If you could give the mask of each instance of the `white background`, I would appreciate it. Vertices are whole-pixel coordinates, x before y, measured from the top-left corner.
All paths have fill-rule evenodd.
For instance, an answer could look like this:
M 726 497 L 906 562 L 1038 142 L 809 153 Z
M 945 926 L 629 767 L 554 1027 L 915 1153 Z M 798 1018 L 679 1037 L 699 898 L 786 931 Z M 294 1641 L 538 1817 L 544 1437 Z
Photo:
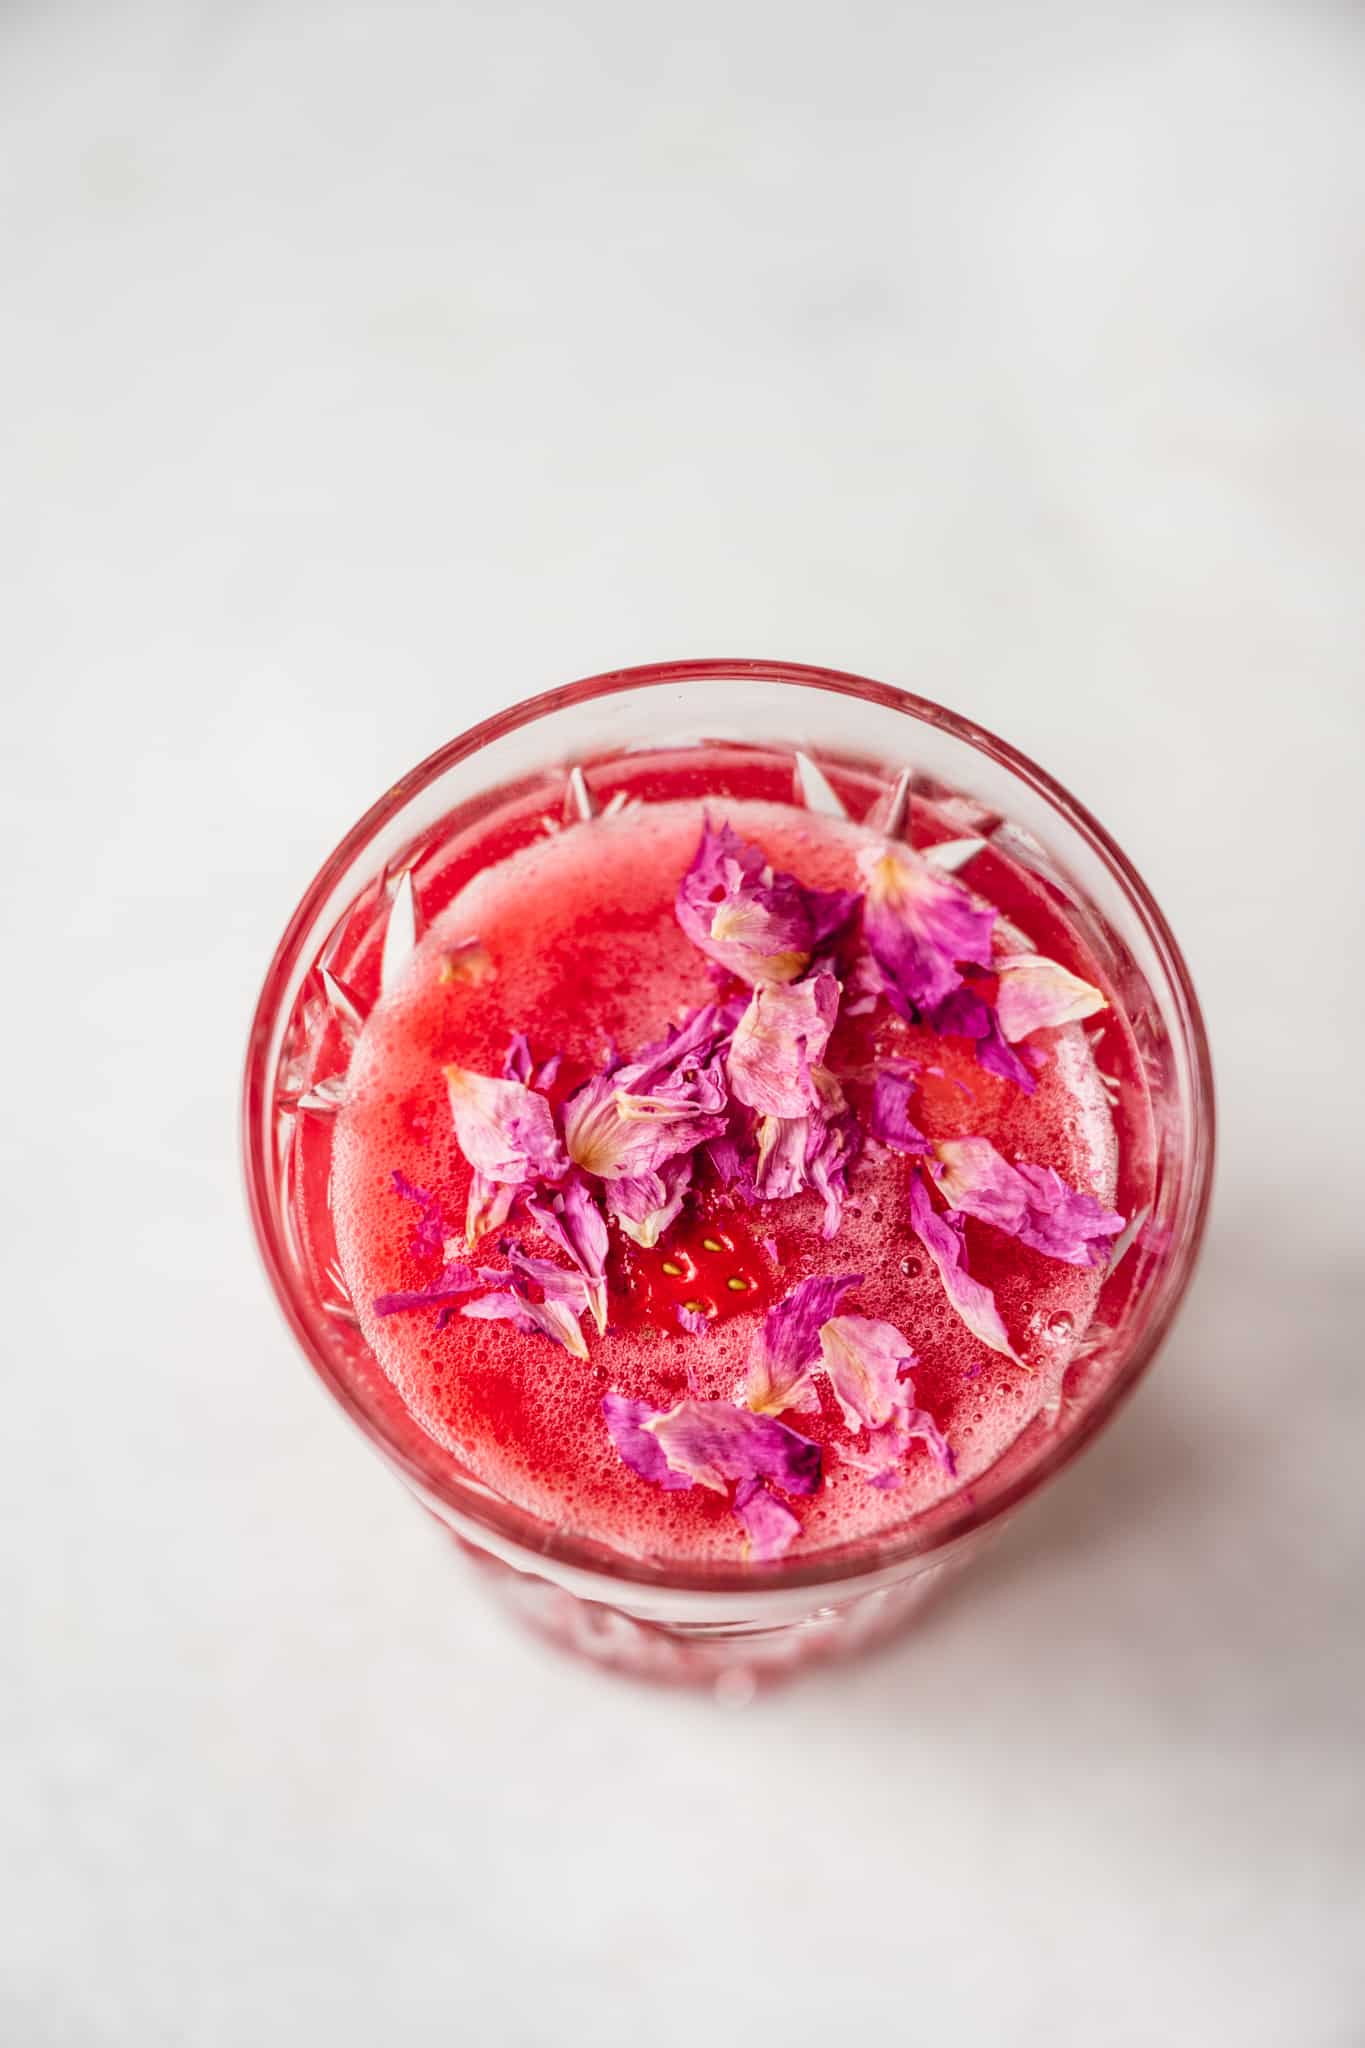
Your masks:
M 755 5 L 54 5 L 0 19 L 4 1038 L 4 1640 L 0 2038 L 28 2044 L 807 2044 L 852 2041 L 1329 2048 L 1365 2040 L 1362 1782 L 1361 545 L 1365 530 L 1365 23 L 1343 6 Z M 740 1712 L 609 1682 L 525 1641 L 494 1614 L 296 1357 L 255 1267 L 237 1182 L 234 1087 L 251 1002 L 279 928 L 322 853 L 393 776 L 470 720 L 529 691 L 615 664 L 687 653 L 785 654 L 900 680 L 976 715 L 1045 761 L 1112 826 L 1169 908 L 1209 1007 L 1225 1120 L 1216 1222 L 1195 1295 L 1159 1369 L 1111 1435 L 1019 1521 L 976 1577 L 897 1648 Z

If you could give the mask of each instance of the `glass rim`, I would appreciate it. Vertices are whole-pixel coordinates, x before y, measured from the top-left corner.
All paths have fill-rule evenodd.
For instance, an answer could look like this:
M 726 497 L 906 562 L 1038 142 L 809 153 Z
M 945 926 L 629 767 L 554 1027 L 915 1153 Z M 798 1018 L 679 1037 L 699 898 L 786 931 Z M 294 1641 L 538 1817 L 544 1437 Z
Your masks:
M 1144 1375 L 1171 1329 L 1197 1265 L 1211 1197 L 1216 1139 L 1214 1082 L 1206 1026 L 1185 959 L 1164 914 L 1134 864 L 1103 825 L 1053 775 L 986 727 L 921 695 L 850 672 L 782 660 L 711 657 L 623 667 L 539 692 L 485 718 L 437 748 L 389 787 L 338 842 L 302 894 L 271 957 L 252 1018 L 244 1071 L 241 1113 L 246 1192 L 254 1234 L 274 1294 L 311 1367 L 354 1424 L 399 1468 L 420 1497 L 449 1511 L 495 1540 L 498 1554 L 532 1568 L 556 1565 L 589 1578 L 673 1593 L 755 1595 L 879 1579 L 916 1560 L 944 1552 L 1004 1516 L 1057 1475 L 1108 1422 Z M 737 679 L 763 684 L 804 686 L 870 703 L 946 732 L 1031 787 L 1097 855 L 1139 917 L 1173 994 L 1188 1056 L 1191 1086 L 1192 1182 L 1182 1234 L 1154 1311 L 1142 1322 L 1109 1378 L 1072 1424 L 984 1501 L 970 1498 L 990 1475 L 935 1510 L 932 1526 L 890 1537 L 870 1555 L 762 1565 L 661 1565 L 625 1556 L 594 1540 L 554 1528 L 470 1480 L 420 1467 L 337 1369 L 306 1313 L 272 1193 L 272 1167 L 262 1111 L 271 1091 L 270 1055 L 277 1015 L 315 921 L 355 858 L 409 802 L 453 767 L 509 733 L 584 702 L 660 685 Z

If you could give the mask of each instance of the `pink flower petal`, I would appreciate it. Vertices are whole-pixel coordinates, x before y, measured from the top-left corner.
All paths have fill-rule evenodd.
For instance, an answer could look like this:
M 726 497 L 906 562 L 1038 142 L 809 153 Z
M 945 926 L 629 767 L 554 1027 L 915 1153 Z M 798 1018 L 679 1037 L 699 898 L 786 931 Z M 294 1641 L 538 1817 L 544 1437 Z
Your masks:
M 937 1269 L 947 1297 L 962 1321 L 983 1344 L 1023 1365 L 1012 1346 L 990 1289 L 969 1275 L 962 1224 L 955 1216 L 936 1213 L 920 1173 L 915 1173 L 910 1185 L 910 1215 L 913 1228 Z
M 457 1139 L 470 1164 L 492 1181 L 516 1184 L 538 1179 L 557 1179 L 567 1170 L 567 1162 L 547 1100 L 517 1081 L 495 1079 L 454 1064 L 443 1068 Z
M 731 1509 L 744 1530 L 749 1558 L 756 1563 L 773 1562 L 783 1556 L 801 1530 L 800 1520 L 788 1507 L 758 1482 L 754 1481 L 738 1489 Z
M 991 960 L 991 932 L 997 913 L 993 907 L 979 904 L 964 885 L 898 843 L 886 841 L 865 848 L 858 856 L 858 868 L 866 886 L 863 923 L 865 943 L 884 977 L 884 993 L 902 1016 L 934 1006 L 960 984 L 959 960 L 989 967 Z
M 485 1268 L 477 1269 L 463 1260 L 447 1263 L 437 1278 L 425 1288 L 386 1293 L 375 1298 L 372 1305 L 375 1314 L 382 1317 L 405 1311 L 441 1306 L 458 1301 L 479 1287 L 495 1284 L 506 1277 L 502 1273 Z
M 504 1061 L 503 1073 L 505 1078 L 542 1091 L 550 1087 L 557 1075 L 563 1059 L 562 1053 L 554 1054 L 538 1068 L 534 1064 L 527 1035 L 519 1033 L 514 1036 Z
M 751 1342 L 745 1379 L 737 1397 L 755 1414 L 777 1415 L 788 1409 L 814 1413 L 820 1404 L 809 1374 L 821 1356 L 821 1326 L 834 1316 L 845 1295 L 862 1282 L 862 1274 L 814 1275 L 800 1282 L 768 1312 Z
M 657 1172 L 605 1181 L 604 1192 L 607 1208 L 626 1235 L 643 1248 L 651 1249 L 680 1212 L 692 1182 L 693 1162 L 691 1153 L 682 1153 L 666 1161 Z
M 822 973 L 788 986 L 764 985 L 757 988 L 734 1032 L 727 1058 L 727 1073 L 733 1095 L 761 1115 L 787 1117 L 803 1116 L 815 1099 L 809 1069 L 821 1061 L 838 1011 L 840 984 L 832 974 Z
M 894 1490 L 903 1483 L 905 1458 L 912 1442 L 923 1441 L 930 1454 L 950 1476 L 956 1471 L 955 1457 L 933 1417 L 927 1412 L 908 1404 L 895 1410 L 885 1424 L 869 1433 L 866 1451 L 839 1446 L 839 1455 L 843 1461 L 864 1474 L 869 1484 L 881 1490 Z
M 676 1471 L 670 1466 L 656 1436 L 644 1426 L 659 1413 L 644 1401 L 632 1400 L 613 1391 L 603 1397 L 602 1408 L 611 1440 L 624 1463 L 640 1477 L 665 1490 L 687 1490 L 695 1483 L 687 1473 Z
M 582 1174 L 574 1173 L 557 1192 L 544 1191 L 527 1201 L 528 1211 L 546 1235 L 572 1259 L 586 1283 L 587 1301 L 599 1333 L 605 1330 L 607 1298 L 605 1271 L 609 1240 L 606 1223 Z
M 657 1173 L 666 1161 L 725 1133 L 728 1114 L 727 1093 L 719 1068 L 718 1049 L 738 1006 L 708 1004 L 640 1059 L 593 1077 L 569 1099 L 564 1110 L 565 1140 L 570 1157 L 586 1171 L 604 1180 L 634 1179 Z
M 723 1400 L 684 1400 L 671 1410 L 655 1416 L 643 1426 L 656 1437 L 672 1471 L 686 1474 L 697 1484 L 720 1493 L 752 1480 L 766 1478 L 794 1496 L 813 1493 L 819 1485 L 822 1461 L 820 1447 L 777 1420 Z
M 1053 1169 L 1022 1162 L 1011 1166 L 988 1139 L 969 1137 L 935 1144 L 937 1186 L 951 1210 L 975 1216 L 1050 1257 L 1081 1267 L 1103 1264 L 1110 1251 L 1109 1241 L 1124 1229 L 1124 1217 L 1105 1208 L 1095 1197 L 1071 1188 Z
M 568 1272 L 550 1262 L 527 1256 L 514 1244 L 508 1249 L 509 1273 L 500 1276 L 505 1287 L 462 1308 L 461 1315 L 474 1320 L 508 1320 L 525 1332 L 538 1332 L 563 1345 L 574 1356 L 586 1361 L 589 1355 L 578 1318 L 588 1306 L 588 1288 L 581 1274 Z
M 861 1428 L 879 1429 L 901 1405 L 901 1370 L 910 1371 L 918 1361 L 907 1340 L 894 1324 L 858 1315 L 834 1315 L 819 1328 L 820 1356 L 849 1430 L 855 1432 Z
M 695 856 L 679 886 L 675 908 L 684 932 L 704 953 L 736 976 L 751 983 L 785 983 L 803 975 L 816 948 L 832 938 L 850 920 L 858 899 L 850 893 L 809 891 L 791 874 L 774 872 L 760 848 L 740 838 L 727 823 L 714 827 L 708 818 Z
M 928 1141 L 909 1116 L 909 1104 L 916 1085 L 910 1080 L 892 1071 L 882 1070 L 875 1077 L 869 1124 L 870 1135 L 897 1150 L 912 1155 L 922 1154 L 928 1147 Z
M 1103 993 L 1056 962 L 1035 953 L 1003 957 L 994 964 L 999 978 L 996 1005 L 1003 1037 L 1013 1044 L 1039 1028 L 1054 1027 L 1083 1019 L 1108 1006 Z

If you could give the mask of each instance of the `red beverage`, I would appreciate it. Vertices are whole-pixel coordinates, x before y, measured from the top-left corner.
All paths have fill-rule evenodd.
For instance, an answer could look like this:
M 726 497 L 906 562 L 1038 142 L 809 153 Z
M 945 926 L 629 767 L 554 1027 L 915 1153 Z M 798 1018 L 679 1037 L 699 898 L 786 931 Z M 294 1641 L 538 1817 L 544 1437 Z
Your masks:
M 844 818 L 793 803 L 790 756 L 693 749 L 597 761 L 579 790 L 578 817 L 541 783 L 493 795 L 435 831 L 411 863 L 417 942 L 405 953 L 405 899 L 380 972 L 384 927 L 374 896 L 358 903 L 331 954 L 332 976 L 308 1056 L 339 1112 L 325 1127 L 301 1117 L 294 1156 L 296 1218 L 321 1270 L 332 1257 L 368 1347 L 419 1430 L 475 1482 L 542 1524 L 629 1558 L 668 1566 L 741 1565 L 748 1551 L 733 1484 L 652 1482 L 621 1450 L 604 1416 L 604 1396 L 618 1396 L 658 1416 L 716 1402 L 739 1405 L 765 1316 L 811 1276 L 860 1276 L 840 1312 L 903 1335 L 915 1412 L 927 1420 L 893 1464 L 869 1478 L 870 1429 L 854 1426 L 828 1373 L 812 1362 L 800 1407 L 778 1410 L 782 1424 L 819 1449 L 819 1483 L 797 1496 L 768 1481 L 764 1496 L 795 1521 L 781 1544 L 801 1564 L 880 1545 L 924 1514 L 961 1500 L 1023 1437 L 1088 1398 L 1086 1334 L 1125 1219 L 1137 1217 L 1151 1198 L 1154 1135 L 1140 1059 L 1103 969 L 1056 891 L 1014 859 L 996 818 L 958 798 L 917 799 L 892 820 L 884 783 L 856 770 L 832 773 Z M 465 1312 L 477 1295 L 384 1309 L 390 1296 L 419 1296 L 461 1259 L 506 1279 L 509 1244 L 575 1272 L 520 1199 L 481 1243 L 462 1242 L 472 1173 L 453 1120 L 445 1070 L 501 1077 L 510 1044 L 525 1033 L 533 1064 L 562 1059 L 540 1090 L 558 1129 L 615 1051 L 628 1061 L 702 1007 L 729 998 L 739 1014 L 754 990 L 698 950 L 674 907 L 709 813 L 807 892 L 863 892 L 879 847 L 956 845 L 954 888 L 995 912 L 990 951 L 954 969 L 955 996 L 994 1016 L 1002 1001 L 998 963 L 1040 953 L 1097 993 L 1093 1012 L 1001 1047 L 1000 1072 L 949 1005 L 861 998 L 869 944 L 856 909 L 829 967 L 841 998 L 822 1061 L 858 1129 L 836 1229 L 816 1188 L 775 1199 L 726 1182 L 700 1144 L 680 1211 L 649 1245 L 610 1223 L 604 1330 L 582 1315 L 582 1354 L 513 1319 L 482 1320 Z M 968 1207 L 953 1211 L 955 1140 L 985 1140 L 1005 1166 L 1040 1170 L 1111 1218 L 1093 1250 L 1061 1257 Z M 1012 1356 L 967 1325 L 909 1208 L 915 1182 L 936 1217 L 948 1208 L 972 1279 L 990 1292 Z M 879 1137 L 873 1098 L 882 1075 L 904 1085 L 917 1151 Z M 601 1207 L 607 1188 L 570 1166 Z

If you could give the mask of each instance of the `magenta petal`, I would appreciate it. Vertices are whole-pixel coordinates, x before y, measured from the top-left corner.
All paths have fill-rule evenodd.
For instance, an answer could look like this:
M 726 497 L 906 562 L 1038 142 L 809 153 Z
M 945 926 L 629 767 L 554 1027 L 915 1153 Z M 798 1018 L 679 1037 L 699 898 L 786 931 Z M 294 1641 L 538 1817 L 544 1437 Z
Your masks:
M 527 1208 L 544 1233 L 574 1261 L 586 1284 L 588 1305 L 600 1334 L 606 1327 L 606 1296 L 605 1267 L 610 1243 L 606 1223 L 582 1175 L 572 1173 L 561 1190 L 527 1199 Z
M 834 1316 L 846 1294 L 862 1283 L 862 1274 L 814 1275 L 798 1283 L 780 1302 L 767 1312 L 751 1343 L 744 1383 L 738 1394 L 747 1408 L 758 1414 L 776 1415 L 790 1408 L 812 1413 L 819 1405 L 809 1374 L 819 1361 L 821 1350 L 820 1327 Z
M 446 1265 L 439 1276 L 426 1288 L 385 1293 L 375 1298 L 372 1305 L 375 1314 L 384 1317 L 403 1311 L 443 1305 L 457 1301 L 477 1288 L 503 1280 L 505 1275 L 489 1269 L 477 1269 L 466 1262 L 457 1261 Z
M 909 1103 L 915 1087 L 910 1080 L 890 1071 L 881 1071 L 875 1078 L 869 1125 L 870 1135 L 897 1150 L 912 1155 L 922 1154 L 928 1147 L 928 1141 L 909 1116 Z
M 800 1521 L 789 1508 L 758 1482 L 754 1481 L 738 1489 L 731 1509 L 744 1529 L 750 1560 L 760 1563 L 776 1561 L 784 1554 L 800 1531 Z
M 803 1115 L 814 1099 L 809 1069 L 821 1061 L 838 1011 L 840 986 L 834 975 L 821 973 L 789 986 L 759 986 L 734 1031 L 727 1057 L 727 1073 L 734 1096 L 761 1115 L 792 1117 Z
M 1023 1365 L 1012 1347 L 990 1289 L 971 1277 L 967 1264 L 962 1224 L 954 1215 L 938 1215 L 919 1172 L 911 1179 L 909 1200 L 911 1223 L 938 1272 L 947 1297 L 962 1321 L 983 1344 Z
M 867 947 L 883 974 L 888 998 L 902 1014 L 934 1006 L 960 984 L 959 960 L 989 967 L 991 960 L 991 932 L 997 913 L 993 907 L 979 904 L 963 884 L 903 846 L 882 841 L 860 852 L 857 863 L 866 886 L 863 927 Z
M 1071 1189 L 1053 1169 L 1020 1162 L 1016 1168 L 1028 1191 L 1027 1215 L 1019 1234 L 1022 1242 L 1057 1260 L 1079 1266 L 1093 1266 L 1103 1264 L 1111 1249 L 1109 1240 L 1121 1234 L 1126 1224 L 1123 1215 L 1105 1208 L 1094 1196 Z
M 821 1448 L 769 1415 L 760 1415 L 725 1400 L 686 1400 L 644 1424 L 659 1443 L 672 1470 L 683 1473 L 702 1486 L 720 1492 L 754 1479 L 768 1479 L 793 1496 L 813 1493 L 819 1485 L 822 1463 Z
M 498 1080 L 452 1064 L 444 1069 L 455 1133 L 468 1162 L 490 1180 L 515 1184 L 531 1180 L 560 1178 L 568 1167 L 549 1104 L 543 1096 L 516 1081 Z
M 1058 1026 L 1083 1019 L 1108 1006 L 1102 992 L 1055 962 L 1038 954 L 1005 956 L 994 963 L 998 975 L 997 1008 L 1003 1037 L 1013 1044 L 1038 1029 Z
M 1050 1257 L 1078 1266 L 1102 1264 L 1109 1251 L 1108 1240 L 1122 1232 L 1124 1219 L 1091 1196 L 1073 1189 L 1052 1169 L 1024 1163 L 1009 1165 L 987 1138 L 969 1137 L 935 1144 L 936 1180 L 949 1208 L 995 1226 Z
M 1028 1095 L 1036 1089 L 1036 1079 L 1030 1068 L 1004 1039 L 994 1010 L 979 994 L 964 987 L 952 992 L 929 1013 L 927 1021 L 941 1035 L 962 1036 L 973 1040 L 976 1059 L 981 1067 L 1015 1083 Z
M 610 1437 L 623 1462 L 640 1477 L 665 1490 L 688 1490 L 695 1482 L 685 1473 L 675 1471 L 670 1467 L 657 1439 L 644 1425 L 659 1413 L 647 1403 L 610 1392 L 604 1396 L 601 1404 Z
M 717 1051 L 736 1006 L 707 1005 L 642 1059 L 593 1077 L 569 1099 L 564 1110 L 565 1140 L 570 1157 L 586 1171 L 606 1181 L 640 1178 L 658 1172 L 667 1161 L 725 1133 L 729 1107 Z
M 568 1272 L 549 1261 L 527 1256 L 514 1244 L 508 1249 L 509 1275 L 498 1276 L 507 1283 L 504 1289 L 467 1305 L 460 1313 L 472 1320 L 510 1320 L 520 1330 L 539 1332 L 564 1346 L 573 1356 L 587 1361 L 588 1355 L 579 1320 L 589 1301 L 587 1285 L 581 1274 Z
M 810 894 L 792 875 L 774 872 L 760 848 L 740 838 L 727 823 L 715 828 L 708 818 L 694 859 L 679 884 L 675 908 L 681 928 L 699 949 L 739 978 L 754 983 L 791 981 L 806 970 L 816 941 Z

